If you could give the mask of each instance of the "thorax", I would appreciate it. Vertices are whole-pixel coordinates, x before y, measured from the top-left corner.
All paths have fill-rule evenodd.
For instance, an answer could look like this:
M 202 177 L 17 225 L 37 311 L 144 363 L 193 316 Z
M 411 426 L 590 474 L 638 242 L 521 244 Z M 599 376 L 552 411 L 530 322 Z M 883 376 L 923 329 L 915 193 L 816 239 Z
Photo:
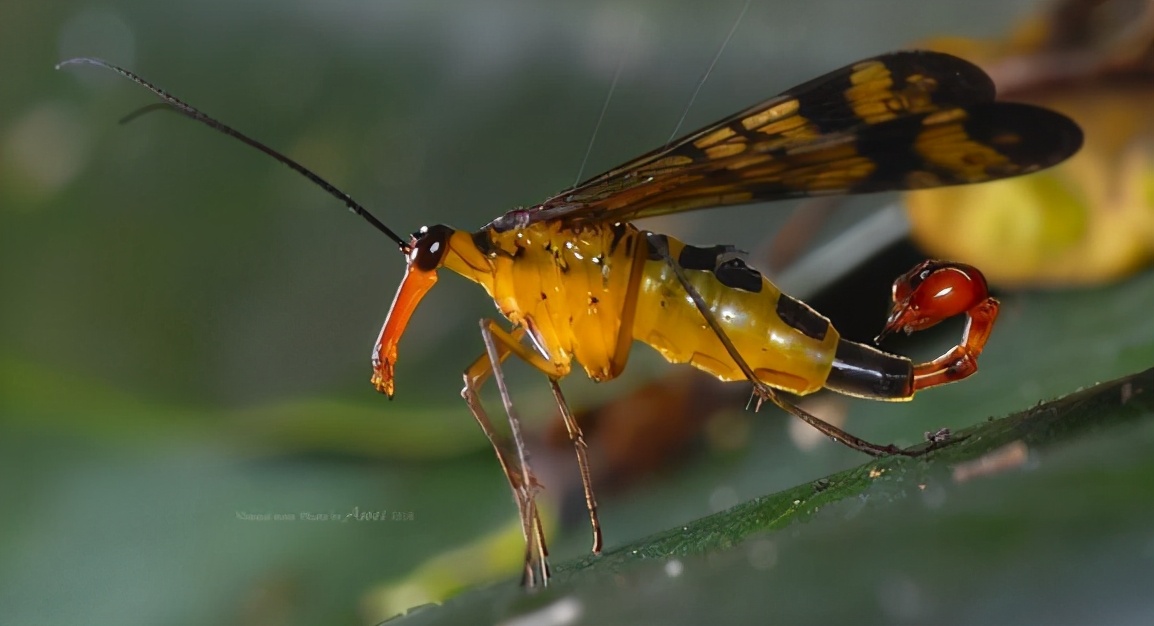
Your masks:
M 595 381 L 616 377 L 624 367 L 631 338 L 632 307 L 630 301 L 636 291 L 643 259 L 644 236 L 630 224 L 599 224 L 576 229 L 552 221 L 503 232 L 488 229 L 472 234 L 470 243 L 485 261 L 484 266 L 475 261 L 458 268 L 450 263 L 447 267 L 481 284 L 493 299 L 501 313 L 514 324 L 524 326 L 537 351 L 555 364 L 566 369 L 575 358 Z

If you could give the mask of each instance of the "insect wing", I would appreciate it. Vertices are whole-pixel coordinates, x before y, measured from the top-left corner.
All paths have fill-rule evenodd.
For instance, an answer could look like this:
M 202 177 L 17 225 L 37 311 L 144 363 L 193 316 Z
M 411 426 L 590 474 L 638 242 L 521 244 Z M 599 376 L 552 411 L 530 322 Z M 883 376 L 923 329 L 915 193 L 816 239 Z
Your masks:
M 1054 164 L 1077 150 L 1082 135 L 1074 123 L 1050 111 L 1025 105 L 993 104 L 994 85 L 987 75 L 971 63 L 947 54 L 906 50 L 865 60 L 826 74 L 583 183 L 521 214 L 520 219 L 530 222 L 557 219 L 573 224 L 627 220 L 669 213 L 818 194 L 908 189 L 977 182 L 1021 174 Z

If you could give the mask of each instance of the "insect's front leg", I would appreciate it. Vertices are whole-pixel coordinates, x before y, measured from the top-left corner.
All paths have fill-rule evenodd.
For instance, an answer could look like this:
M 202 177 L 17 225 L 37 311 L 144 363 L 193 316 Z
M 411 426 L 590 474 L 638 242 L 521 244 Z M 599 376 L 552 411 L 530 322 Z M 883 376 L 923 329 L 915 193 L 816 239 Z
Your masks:
M 496 342 L 491 327 L 496 326 L 494 320 L 482 319 L 480 325 L 486 351 L 465 370 L 462 396 L 492 446 L 512 491 L 517 506 L 526 548 L 522 585 L 528 587 L 547 584 L 549 574 L 545 536 L 535 498 L 539 486 L 528 465 L 528 454 L 521 431 L 520 423 L 511 402 L 500 365 L 503 360 L 513 353 L 512 347 L 524 331 L 519 328 L 517 336 L 509 335 L 508 341 Z M 513 436 L 514 449 L 512 457 L 506 449 L 506 442 L 493 426 L 482 405 L 479 394 L 481 387 L 491 375 L 496 379 Z
M 553 393 L 576 453 L 593 531 L 593 553 L 600 553 L 602 537 L 595 499 L 591 485 L 584 437 L 565 400 L 558 383 L 559 378 L 567 373 L 520 342 L 525 332 L 525 328 L 517 328 L 511 333 L 504 330 L 493 320 L 484 318 L 481 322 L 482 336 L 486 346 L 486 354 L 481 356 L 465 371 L 462 395 L 493 447 L 512 490 L 519 509 L 526 546 L 526 559 L 523 585 L 547 584 L 549 574 L 544 530 L 535 499 L 539 485 L 530 470 L 527 450 L 518 420 L 499 364 L 513 354 L 548 376 Z M 490 375 L 495 379 L 509 420 L 515 450 L 512 456 L 506 451 L 503 439 L 492 426 L 480 401 L 479 391 Z
M 647 242 L 651 248 L 660 255 L 669 266 L 707 323 L 722 343 L 729 355 L 739 367 L 754 387 L 754 393 L 758 396 L 757 409 L 764 401 L 768 401 L 804 421 L 827 436 L 853 449 L 874 456 L 902 455 L 907 456 L 920 456 L 933 447 L 916 450 L 905 450 L 892 444 L 884 445 L 875 444 L 857 437 L 813 415 L 782 397 L 779 393 L 759 379 L 734 345 L 712 313 L 708 305 L 686 277 L 684 271 L 671 256 L 666 241 L 660 236 L 653 233 L 647 233 Z

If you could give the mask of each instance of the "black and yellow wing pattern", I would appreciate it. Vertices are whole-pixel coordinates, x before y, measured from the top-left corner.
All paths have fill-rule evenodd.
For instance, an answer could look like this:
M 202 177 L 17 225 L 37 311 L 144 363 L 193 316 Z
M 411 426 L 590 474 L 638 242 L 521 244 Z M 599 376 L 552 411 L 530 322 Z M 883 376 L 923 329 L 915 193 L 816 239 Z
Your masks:
M 584 182 L 533 207 L 514 211 L 494 222 L 496 228 L 556 219 L 577 227 L 582 223 L 627 221 L 656 215 L 813 195 L 917 189 L 983 182 L 1029 173 L 1056 164 L 1079 150 L 1083 133 L 1073 121 L 1050 110 L 1026 104 L 994 102 L 994 82 L 977 66 L 951 55 L 926 51 L 900 51 L 857 62 L 812 80 Z

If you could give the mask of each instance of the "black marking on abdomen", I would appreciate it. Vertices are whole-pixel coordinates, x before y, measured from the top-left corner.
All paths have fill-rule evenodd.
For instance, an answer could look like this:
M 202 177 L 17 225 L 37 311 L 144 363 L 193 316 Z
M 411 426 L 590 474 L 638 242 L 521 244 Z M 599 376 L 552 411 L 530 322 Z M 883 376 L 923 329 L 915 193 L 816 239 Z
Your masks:
M 776 313 L 780 319 L 793 328 L 814 339 L 820 341 L 824 340 L 830 326 L 829 321 L 816 312 L 807 305 L 785 294 L 781 294 L 778 299 L 776 307 Z
M 650 245 L 648 248 L 647 260 L 652 261 L 664 261 L 662 254 L 657 250 L 655 246 Z M 668 236 L 654 233 L 647 233 L 646 237 L 661 243 L 668 251 Z M 626 243 L 626 254 L 630 256 L 631 252 L 630 247 L 634 238 L 631 237 Z
M 717 280 L 725 286 L 754 293 L 759 293 L 763 286 L 763 280 L 761 274 L 747 265 L 741 259 L 733 258 L 720 264 L 714 271 Z
M 699 270 L 712 271 L 716 269 L 723 254 L 734 252 L 734 247 L 719 245 L 706 248 L 689 245 L 685 245 L 676 261 L 685 270 Z
M 741 259 L 733 256 L 738 251 L 733 246 L 719 245 L 706 248 L 689 245 L 685 245 L 679 255 L 676 263 L 685 270 L 706 271 L 711 272 L 720 283 L 727 287 L 757 293 L 761 291 L 763 283 L 760 273 L 750 267 Z

